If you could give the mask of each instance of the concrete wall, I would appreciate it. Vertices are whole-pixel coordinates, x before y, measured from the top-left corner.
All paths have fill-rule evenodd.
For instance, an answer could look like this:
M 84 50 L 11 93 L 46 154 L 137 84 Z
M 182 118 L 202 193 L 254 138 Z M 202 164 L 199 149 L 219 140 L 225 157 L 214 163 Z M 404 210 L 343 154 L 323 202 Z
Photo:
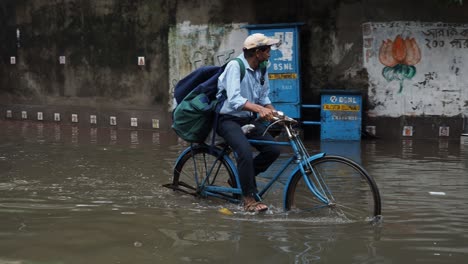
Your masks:
M 1 83 L 2 91 L 8 91 L 11 95 L 27 99 L 32 103 L 73 104 L 89 104 L 89 98 L 93 99 L 93 103 L 112 105 L 116 102 L 126 105 L 148 105 L 154 101 L 161 102 L 167 100 L 166 90 L 157 84 L 167 81 L 167 30 L 171 11 L 167 1 L 109 1 L 9 1 L 9 4 L 3 4 L 2 16 L 7 18 L 2 25 L 2 78 Z M 140 68 L 137 64 L 137 56 L 145 56 L 147 64 Z M 16 56 L 16 65 L 10 65 L 10 56 Z M 60 56 L 66 57 L 65 64 L 60 64 Z
M 171 32 L 176 32 L 182 24 L 202 28 L 214 33 L 213 45 L 229 47 L 245 33 L 237 30 L 238 25 L 304 22 L 301 32 L 302 100 L 307 103 L 318 103 L 320 89 L 350 89 L 363 91 L 365 107 L 371 115 L 365 115 L 365 125 L 376 126 L 377 135 L 383 130 L 378 123 L 383 118 L 394 118 L 397 132 L 387 136 L 401 136 L 401 124 L 406 124 L 408 112 L 398 105 L 394 108 L 388 103 L 384 114 L 379 113 L 383 98 L 372 91 L 384 92 L 395 83 L 378 82 L 372 81 L 380 75 L 370 71 L 364 59 L 363 23 L 375 24 L 396 21 L 424 22 L 467 23 L 468 6 L 456 4 L 448 0 L 411 1 L 395 0 L 323 0 L 271 1 L 181 0 L 142 0 L 128 1 L 106 0 L 57 0 L 49 1 L 29 0 L 21 1 L 5 0 L 0 2 L 0 55 L 0 111 L 4 112 L 6 108 L 13 105 L 18 110 L 26 106 L 36 109 L 67 109 L 73 106 L 77 109 L 88 109 L 83 113 L 96 112 L 106 121 L 109 116 L 122 114 L 123 121 L 144 111 L 142 118 L 161 119 L 164 127 L 173 83 L 177 78 L 172 66 L 177 62 L 172 60 L 177 42 L 169 41 Z M 226 39 L 216 35 L 219 28 L 238 34 L 236 38 Z M 423 73 L 430 72 L 419 68 L 413 80 L 421 82 Z M 431 114 L 443 118 L 445 113 L 437 106 Z M 382 37 L 395 38 L 388 33 L 374 33 Z M 138 65 L 139 56 L 145 57 L 145 65 Z M 59 56 L 65 56 L 66 64 L 60 64 Z M 9 62 L 12 56 L 16 56 L 16 65 Z M 404 94 L 409 91 L 405 86 L 412 84 L 405 82 Z M 461 100 L 460 107 L 466 109 L 466 105 Z M 386 86 L 379 90 L 372 89 L 382 85 Z M 425 118 L 418 111 L 415 116 Z M 429 96 L 422 103 L 428 104 Z
M 176 24 L 170 28 L 169 35 L 169 94 L 173 95 L 175 85 L 182 78 L 194 70 L 205 65 L 222 65 L 231 59 L 235 58 L 241 51 L 243 40 L 248 36 L 247 29 L 242 28 L 243 24 L 207 25 L 193 25 L 188 21 Z M 169 101 L 168 110 L 173 108 L 172 101 Z
M 400 132 L 403 136 L 413 136 L 418 129 L 419 135 L 430 136 L 453 136 L 460 133 L 461 118 L 456 122 L 457 117 L 461 117 L 468 114 L 468 53 L 468 24 L 415 22 L 396 21 L 381 23 L 364 23 L 363 28 L 364 48 L 363 46 L 364 66 L 368 70 L 369 80 L 369 110 L 368 115 L 375 119 L 389 117 L 395 118 L 404 117 L 414 121 L 404 125 Z M 433 127 L 428 127 L 424 125 L 423 119 L 429 120 Z M 421 134 L 425 131 L 430 132 Z
M 429 115 L 457 116 L 465 112 L 468 101 L 468 42 L 468 24 L 404 22 L 374 23 L 367 23 L 363 25 L 364 49 L 364 66 L 367 70 L 369 75 L 369 103 L 374 107 L 368 113 L 372 115 L 397 117 L 404 115 L 418 116 Z
M 162 105 L 168 101 L 167 85 L 168 81 L 168 65 L 167 46 L 168 26 L 174 16 L 171 1 L 112 1 L 60 1 L 2 1 L 0 7 L 2 28 L 0 38 L 1 47 L 0 82 L 0 105 L 14 105 L 18 108 L 29 107 L 31 111 L 42 111 L 47 114 L 52 107 L 55 112 L 62 113 L 63 122 L 70 119 L 67 111 L 82 112 L 80 120 L 89 120 L 88 113 L 93 113 L 100 116 L 99 122 L 109 124 L 108 116 L 122 116 L 121 120 L 128 124 L 130 116 L 143 118 L 149 114 L 125 114 L 126 112 L 151 111 L 165 116 L 166 112 Z M 145 65 L 138 65 L 138 57 L 144 57 Z M 43 117 L 50 120 L 52 115 L 48 114 Z

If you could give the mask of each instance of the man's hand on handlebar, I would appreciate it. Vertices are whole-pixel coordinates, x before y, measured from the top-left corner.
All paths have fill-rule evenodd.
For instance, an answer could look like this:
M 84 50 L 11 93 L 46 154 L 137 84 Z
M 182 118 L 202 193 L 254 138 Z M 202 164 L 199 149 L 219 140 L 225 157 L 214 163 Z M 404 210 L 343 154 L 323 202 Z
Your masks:
M 261 119 L 271 122 L 277 121 L 280 120 L 288 120 L 290 121 L 294 119 L 292 119 L 288 117 L 286 117 L 282 111 L 278 111 L 270 104 L 263 106 L 256 104 L 250 103 L 248 100 L 245 104 L 243 109 L 246 110 L 253 112 L 258 114 L 258 118 Z
M 269 108 L 265 107 L 261 107 L 260 111 L 258 113 L 259 117 L 262 119 L 269 121 L 273 121 L 276 119 L 274 119 L 276 115 L 276 110 Z

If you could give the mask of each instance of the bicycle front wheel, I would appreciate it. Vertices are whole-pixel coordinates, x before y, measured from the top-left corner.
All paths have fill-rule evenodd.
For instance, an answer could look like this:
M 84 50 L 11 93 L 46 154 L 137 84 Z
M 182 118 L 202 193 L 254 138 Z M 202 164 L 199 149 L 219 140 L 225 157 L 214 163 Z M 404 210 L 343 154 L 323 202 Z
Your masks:
M 305 169 L 307 175 L 303 176 L 302 172 L 298 171 L 293 177 L 288 187 L 285 206 L 287 210 L 291 210 L 298 213 L 313 212 L 318 216 L 323 217 L 334 217 L 345 220 L 354 221 L 372 221 L 381 215 L 381 202 L 378 188 L 373 178 L 358 164 L 353 161 L 343 157 L 335 156 L 325 156 L 309 163 L 310 167 Z M 317 197 L 323 196 L 327 202 Z M 308 182 L 316 188 L 310 187 L 307 182 Z M 318 194 L 314 194 L 314 188 Z M 304 178 L 307 177 L 308 181 Z
M 210 151 L 209 147 L 204 145 L 198 145 L 192 147 L 190 151 L 186 152 L 184 156 L 180 157 L 174 168 L 173 184 L 170 188 L 194 195 L 199 195 L 204 186 L 210 185 L 214 186 L 231 187 L 236 187 L 237 185 L 233 171 L 221 154 L 221 150 Z M 219 193 L 220 196 L 224 196 L 228 199 L 234 199 L 238 198 L 236 194 L 223 193 Z

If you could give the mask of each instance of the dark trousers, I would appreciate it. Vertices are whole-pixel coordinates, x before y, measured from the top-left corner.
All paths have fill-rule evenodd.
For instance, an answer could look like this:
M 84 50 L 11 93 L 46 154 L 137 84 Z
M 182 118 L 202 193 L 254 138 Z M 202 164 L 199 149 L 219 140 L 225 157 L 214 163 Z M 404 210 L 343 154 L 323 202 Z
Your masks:
M 224 115 L 220 114 L 218 121 L 217 132 L 233 150 L 236 154 L 238 171 L 240 180 L 240 186 L 244 196 L 250 196 L 255 195 L 258 191 L 256 185 L 255 176 L 260 173 L 266 171 L 269 166 L 277 159 L 280 154 L 280 149 L 274 145 L 249 144 L 248 139 L 269 140 L 274 140 L 272 136 L 267 133 L 265 136 L 262 136 L 265 126 L 259 122 L 253 122 L 254 118 L 242 118 L 229 115 Z M 247 134 L 243 134 L 241 127 L 247 124 L 254 124 L 256 127 Z M 260 152 L 257 156 L 253 157 L 252 146 L 256 148 Z

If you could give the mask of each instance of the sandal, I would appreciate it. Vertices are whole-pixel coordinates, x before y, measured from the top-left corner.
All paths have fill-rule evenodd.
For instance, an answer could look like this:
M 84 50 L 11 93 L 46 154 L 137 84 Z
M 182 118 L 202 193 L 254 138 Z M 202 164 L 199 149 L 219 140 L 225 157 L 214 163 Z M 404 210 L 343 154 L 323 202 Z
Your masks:
M 244 205 L 244 210 L 247 212 L 255 212 L 257 213 L 267 211 L 268 209 L 267 205 L 261 202 L 254 201 Z

